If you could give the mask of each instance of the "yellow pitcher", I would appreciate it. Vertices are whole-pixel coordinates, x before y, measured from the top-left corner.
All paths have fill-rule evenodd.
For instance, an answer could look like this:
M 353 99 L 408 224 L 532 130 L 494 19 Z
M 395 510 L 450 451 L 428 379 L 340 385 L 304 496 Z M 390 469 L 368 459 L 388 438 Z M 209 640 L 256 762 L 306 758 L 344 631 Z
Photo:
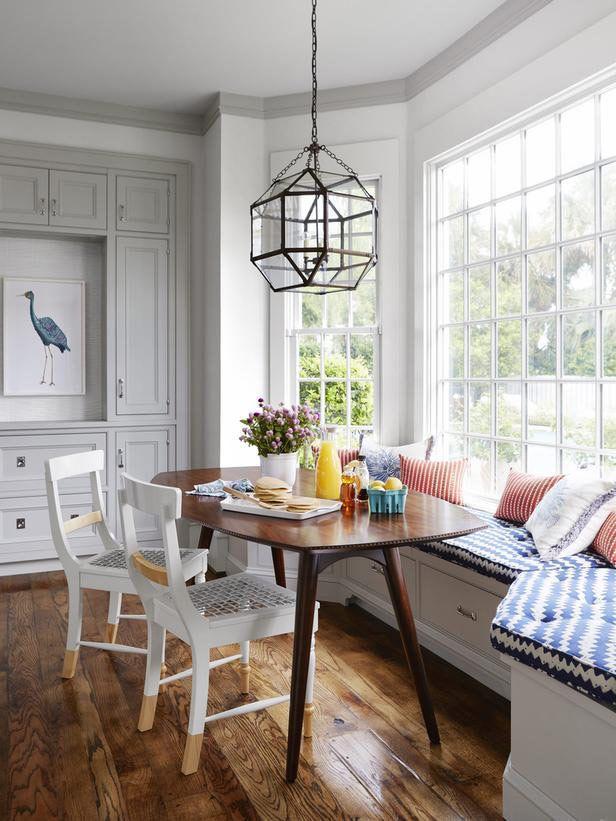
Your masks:
M 342 473 L 341 464 L 335 441 L 336 426 L 328 426 L 325 437 L 321 443 L 316 468 L 316 496 L 323 499 L 338 500 L 340 496 L 341 478 Z

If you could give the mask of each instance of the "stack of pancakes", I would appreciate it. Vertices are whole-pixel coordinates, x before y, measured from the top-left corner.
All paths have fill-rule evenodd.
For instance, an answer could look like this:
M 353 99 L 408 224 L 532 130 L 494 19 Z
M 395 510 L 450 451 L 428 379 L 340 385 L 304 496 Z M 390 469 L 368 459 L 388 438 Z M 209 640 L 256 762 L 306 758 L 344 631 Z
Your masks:
M 255 484 L 254 495 L 261 502 L 274 508 L 285 509 L 291 512 L 299 513 L 306 512 L 318 509 L 322 504 L 317 499 L 309 497 L 291 496 L 291 489 L 288 484 L 278 479 L 266 476 L 260 478 Z

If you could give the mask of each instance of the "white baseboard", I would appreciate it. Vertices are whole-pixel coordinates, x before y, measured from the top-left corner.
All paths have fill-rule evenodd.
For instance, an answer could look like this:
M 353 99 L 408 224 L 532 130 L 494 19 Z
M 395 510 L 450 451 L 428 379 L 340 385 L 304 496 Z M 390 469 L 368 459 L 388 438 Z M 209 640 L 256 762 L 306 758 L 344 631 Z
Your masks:
M 577 821 L 566 812 L 549 797 L 514 769 L 509 757 L 503 777 L 503 815 L 506 821 Z

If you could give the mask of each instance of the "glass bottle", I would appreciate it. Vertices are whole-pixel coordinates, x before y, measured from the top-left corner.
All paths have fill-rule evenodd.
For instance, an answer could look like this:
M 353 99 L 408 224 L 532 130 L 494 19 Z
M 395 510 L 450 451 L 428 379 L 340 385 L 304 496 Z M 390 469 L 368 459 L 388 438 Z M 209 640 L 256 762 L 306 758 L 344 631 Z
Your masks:
M 356 495 L 357 489 L 355 472 L 353 468 L 346 467 L 341 476 L 340 498 L 343 512 L 352 512 L 355 507 Z
M 355 469 L 355 473 L 357 484 L 357 497 L 358 503 L 362 506 L 367 506 L 369 501 L 368 495 L 369 479 L 369 474 L 366 462 L 366 455 L 359 455 L 358 459 L 359 464 Z
M 340 460 L 335 442 L 336 426 L 329 426 L 321 443 L 316 466 L 316 497 L 333 500 L 338 500 L 340 496 L 341 477 L 342 473 Z

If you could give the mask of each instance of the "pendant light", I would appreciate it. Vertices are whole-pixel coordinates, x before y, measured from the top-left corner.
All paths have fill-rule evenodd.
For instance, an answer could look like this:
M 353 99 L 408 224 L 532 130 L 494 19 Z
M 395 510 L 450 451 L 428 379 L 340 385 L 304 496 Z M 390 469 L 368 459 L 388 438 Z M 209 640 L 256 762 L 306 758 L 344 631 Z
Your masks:
M 251 262 L 259 269 L 273 291 L 294 291 L 323 294 L 344 290 L 354 290 L 377 261 L 377 211 L 376 202 L 359 180 L 355 171 L 318 140 L 317 127 L 317 58 L 316 0 L 312 0 L 312 131 L 310 143 L 275 177 L 267 190 L 251 207 Z M 320 170 L 319 158 L 321 152 L 335 161 L 343 170 L 338 173 Z M 299 170 L 291 170 L 307 154 L 306 165 Z

